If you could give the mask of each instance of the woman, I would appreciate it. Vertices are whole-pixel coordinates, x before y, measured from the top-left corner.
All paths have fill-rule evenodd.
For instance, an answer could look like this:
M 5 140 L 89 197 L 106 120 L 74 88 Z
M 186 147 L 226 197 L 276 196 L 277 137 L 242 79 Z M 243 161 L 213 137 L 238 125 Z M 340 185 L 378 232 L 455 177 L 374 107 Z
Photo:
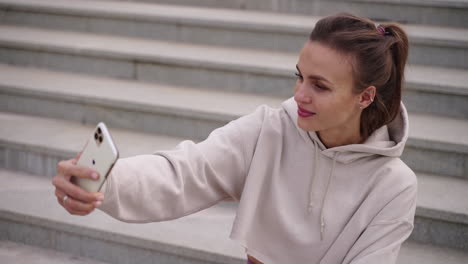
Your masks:
M 183 141 L 173 150 L 121 159 L 116 164 L 105 186 L 104 195 L 87 193 L 69 182 L 70 176 L 89 177 L 91 171 L 75 166 L 75 159 L 58 163 L 58 174 L 53 181 L 58 202 L 72 214 L 86 215 L 97 207 L 115 218 L 129 222 L 147 222 L 174 219 L 202 210 L 228 198 L 238 200 L 239 206 L 230 237 L 245 246 L 249 262 L 271 264 L 296 263 L 395 263 L 401 243 L 406 240 L 412 231 L 416 202 L 416 176 L 400 159 L 408 134 L 408 117 L 401 100 L 404 69 L 408 52 L 408 39 L 403 30 L 394 24 L 376 26 L 372 21 L 346 14 L 340 14 L 320 19 L 298 57 L 294 97 L 287 100 L 277 109 L 261 106 L 254 112 L 213 131 L 205 141 L 196 144 L 191 141 Z

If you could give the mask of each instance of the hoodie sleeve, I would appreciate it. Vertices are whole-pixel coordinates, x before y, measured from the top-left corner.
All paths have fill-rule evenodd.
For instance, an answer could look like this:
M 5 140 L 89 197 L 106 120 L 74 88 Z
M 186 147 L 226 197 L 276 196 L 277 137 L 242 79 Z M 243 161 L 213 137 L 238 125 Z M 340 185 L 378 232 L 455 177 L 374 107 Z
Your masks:
M 413 229 L 413 225 L 416 206 L 416 197 L 417 187 L 415 183 L 408 187 L 400 193 L 383 208 L 363 232 L 347 254 L 343 263 L 360 264 L 369 264 L 373 263 L 390 264 L 396 264 L 398 255 L 402 243 L 409 237 Z M 414 179 L 417 177 L 412 173 Z
M 207 139 L 197 144 L 190 140 L 183 141 L 174 149 L 166 151 L 158 151 L 151 155 L 141 155 L 119 159 L 116 163 L 104 186 L 105 199 L 100 209 L 116 219 L 127 222 L 153 222 L 171 220 L 194 213 L 209 207 L 224 199 L 240 200 L 248 168 L 263 120 L 264 112 L 268 108 L 264 107 L 258 107 L 255 112 L 230 122 L 226 125 L 211 132 Z

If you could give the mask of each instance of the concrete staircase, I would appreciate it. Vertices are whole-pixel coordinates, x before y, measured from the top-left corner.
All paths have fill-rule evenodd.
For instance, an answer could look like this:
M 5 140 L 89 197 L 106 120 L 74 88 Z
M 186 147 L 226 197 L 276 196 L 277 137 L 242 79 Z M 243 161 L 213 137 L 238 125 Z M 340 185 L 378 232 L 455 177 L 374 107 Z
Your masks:
M 86 258 L 80 257 L 73 255 L 56 251 L 54 250 L 40 248 L 18 243 L 16 243 L 9 241 L 0 241 L 0 259 L 3 264 L 25 264 L 29 263 L 42 264 L 105 264 L 105 263 Z
M 87 136 L 98 121 L 107 122 L 123 157 L 172 148 L 183 139 L 202 140 L 215 128 L 252 111 L 261 103 L 275 107 L 292 95 L 295 65 L 300 48 L 320 15 L 337 11 L 349 11 L 374 18 L 404 21 L 411 40 L 411 54 L 404 100 L 410 112 L 410 137 L 403 158 L 417 173 L 420 182 L 415 229 L 410 240 L 404 246 L 398 263 L 468 263 L 468 83 L 468 1 L 382 0 L 378 1 L 232 0 L 215 1 L 209 0 L 155 0 L 147 2 L 66 0 L 0 0 L 0 151 L 0 177 L 4 183 L 0 187 L 0 239 L 37 246 L 110 263 L 243 263 L 245 259 L 243 248 L 228 238 L 236 207 L 233 203 L 225 202 L 195 214 L 170 222 L 136 225 L 121 223 L 98 211 L 87 217 L 69 216 L 55 201 L 50 181 L 59 160 L 70 158 L 81 149 Z

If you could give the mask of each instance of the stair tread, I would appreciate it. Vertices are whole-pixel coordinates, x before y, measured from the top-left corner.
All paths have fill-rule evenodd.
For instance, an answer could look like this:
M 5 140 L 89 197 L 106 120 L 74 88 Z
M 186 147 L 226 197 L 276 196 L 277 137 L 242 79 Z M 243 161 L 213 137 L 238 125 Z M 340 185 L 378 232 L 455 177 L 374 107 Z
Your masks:
M 442 67 L 426 66 L 410 64 L 411 65 L 407 65 L 407 69 L 405 78 L 407 83 L 408 88 L 429 91 L 443 94 L 446 93 L 462 95 L 468 95 L 468 71 L 462 69 L 446 68 Z
M 137 107 L 153 111 L 158 110 L 181 115 L 198 113 L 206 117 L 211 114 L 225 119 L 229 119 L 250 113 L 260 104 L 266 104 L 272 106 L 278 106 L 284 100 L 274 97 L 220 91 L 188 88 L 149 83 L 138 82 L 134 81 L 92 76 L 79 74 L 58 72 L 33 68 L 18 67 L 0 64 L 0 86 L 5 90 L 14 90 L 18 92 L 25 90 L 40 95 L 60 95 L 61 98 L 68 99 L 86 98 L 100 104 L 109 103 L 114 106 L 117 101 L 120 107 L 133 108 Z
M 418 141 L 417 145 L 418 145 L 430 148 L 432 147 L 445 149 L 448 151 L 452 151 L 460 153 L 467 153 L 468 139 L 467 135 L 468 127 L 468 120 L 438 116 L 426 114 L 421 114 L 409 113 L 410 129 L 410 139 Z
M 468 44 L 468 29 L 460 28 L 456 28 L 444 26 L 424 25 L 403 25 L 403 27 L 406 31 L 411 41 L 416 41 L 424 43 L 429 44 L 429 42 L 437 43 L 454 46 L 455 47 L 466 47 Z
M 273 30 L 285 32 L 292 32 L 308 34 L 320 17 L 300 15 L 230 9 L 163 4 L 119 1 L 92 1 L 92 4 L 82 4 L 90 0 L 75 1 L 59 0 L 45 0 L 41 1 L 27 0 L 0 0 L 0 5 L 23 10 L 39 10 L 54 13 L 70 13 L 91 16 L 129 18 L 133 19 L 137 17 L 142 20 L 154 20 L 207 25 L 218 27 L 230 27 L 261 30 Z M 468 46 L 468 29 L 422 25 L 411 25 L 403 25 L 407 29 L 411 39 L 442 41 L 446 43 L 452 42 L 457 45 Z
M 434 264 L 447 263 L 445 264 L 466 263 L 468 260 L 468 253 L 461 251 L 445 248 L 441 248 L 427 244 L 421 244 L 411 241 L 407 241 L 402 245 L 398 261 L 398 264 L 412 264 L 419 263 Z
M 436 217 L 441 211 L 450 214 L 450 217 L 445 219 L 454 222 L 460 222 L 468 225 L 468 205 L 466 202 L 466 190 L 468 190 L 468 181 L 453 177 L 445 177 L 438 175 L 433 175 L 417 172 L 418 180 L 418 216 Z M 437 215 L 431 215 L 435 213 Z
M 0 119 L 3 124 L 0 129 L 0 144 L 12 143 L 21 146 L 27 146 L 30 151 L 36 148 L 42 150 L 46 149 L 56 151 L 60 153 L 77 153 L 82 150 L 92 132 L 95 127 L 94 125 L 85 125 L 70 121 L 55 119 L 0 112 Z M 165 149 L 169 149 L 174 147 L 184 139 L 180 138 L 154 134 L 144 133 L 122 129 L 113 128 L 108 126 L 111 134 L 118 149 L 121 158 L 142 154 L 150 154 L 158 150 Z
M 19 243 L 15 243 L 10 241 L 6 241 L 0 240 L 0 262 L 4 264 L 28 264 L 26 263 L 35 264 L 107 264 L 104 262 L 98 261 L 71 254 L 61 252 L 54 250 L 31 246 Z
M 16 8 L 20 10 L 40 10 L 58 13 L 67 12 L 89 16 L 96 15 L 108 17 L 110 16 L 122 18 L 129 17 L 144 20 L 158 19 L 157 20 L 186 23 L 209 24 L 212 26 L 232 26 L 261 29 L 265 27 L 279 29 L 277 30 L 309 31 L 312 25 L 317 21 L 317 17 L 304 16 L 289 14 L 282 14 L 267 12 L 252 11 L 216 8 L 207 8 L 192 6 L 160 4 L 156 3 L 148 3 L 140 2 L 84 0 L 79 1 L 53 0 L 46 0 L 38 2 L 31 0 L 0 0 L 0 5 L 8 6 L 10 8 Z M 82 4 L 85 2 L 92 2 L 92 4 Z

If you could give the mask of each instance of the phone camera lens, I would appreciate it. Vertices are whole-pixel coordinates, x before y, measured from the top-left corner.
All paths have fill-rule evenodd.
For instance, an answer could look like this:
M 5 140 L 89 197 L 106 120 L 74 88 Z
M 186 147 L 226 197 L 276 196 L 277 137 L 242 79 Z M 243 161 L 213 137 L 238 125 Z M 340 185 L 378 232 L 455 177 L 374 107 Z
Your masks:
M 96 139 L 97 140 L 99 136 L 98 135 L 96 132 L 94 135 L 95 140 Z
M 99 142 L 102 143 L 103 139 L 101 135 L 99 138 Z
M 95 164 L 95 160 L 93 158 L 92 162 L 94 166 Z
M 98 134 L 102 134 L 102 132 L 100 128 L 97 129 Z

